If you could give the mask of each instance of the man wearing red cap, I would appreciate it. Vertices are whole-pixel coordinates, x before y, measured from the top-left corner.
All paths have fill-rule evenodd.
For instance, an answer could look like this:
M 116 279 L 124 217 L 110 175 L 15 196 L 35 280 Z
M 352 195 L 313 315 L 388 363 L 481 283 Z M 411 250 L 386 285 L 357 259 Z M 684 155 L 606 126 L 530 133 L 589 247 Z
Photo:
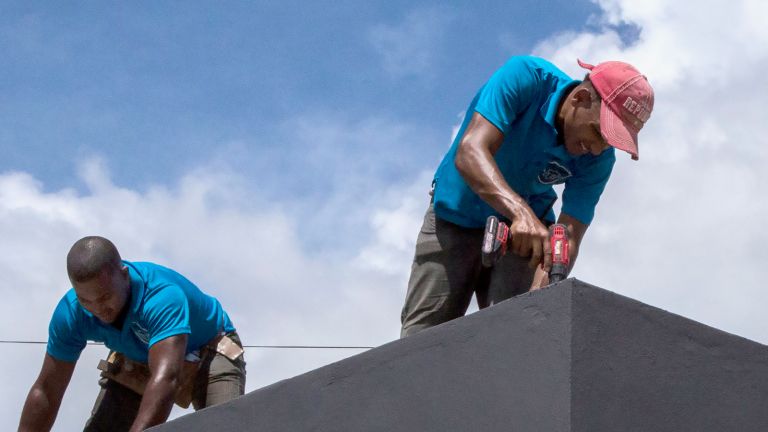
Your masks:
M 569 227 L 572 266 L 585 233 L 594 216 L 594 210 L 613 168 L 616 148 L 628 152 L 634 160 L 638 159 L 637 134 L 649 117 L 654 103 L 653 91 L 646 78 L 630 64 L 612 61 L 594 66 L 578 61 L 589 73 L 583 81 L 573 80 L 548 61 L 534 57 L 512 57 L 477 93 L 468 109 L 458 134 L 435 174 L 431 201 L 418 237 L 402 318 L 401 338 L 465 314 L 473 293 L 482 308 L 548 283 L 549 249 L 547 226 L 556 222 L 553 206 L 558 197 L 552 185 L 564 184 L 561 211 L 557 221 Z M 482 268 L 480 252 L 485 221 L 492 214 L 510 223 L 511 249 L 493 268 Z

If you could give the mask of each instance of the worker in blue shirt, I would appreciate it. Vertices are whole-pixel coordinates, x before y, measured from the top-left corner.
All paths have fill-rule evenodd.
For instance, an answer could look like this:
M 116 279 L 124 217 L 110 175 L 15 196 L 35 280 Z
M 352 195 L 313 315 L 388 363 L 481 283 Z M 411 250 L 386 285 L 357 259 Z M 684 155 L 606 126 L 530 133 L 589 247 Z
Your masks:
M 474 294 L 481 308 L 549 283 L 547 273 L 551 264 L 547 226 L 556 221 L 553 206 L 558 197 L 552 185 L 564 184 L 561 210 L 557 222 L 566 225 L 570 233 L 571 267 L 574 262 L 586 231 L 593 219 L 596 205 L 611 174 L 615 159 L 615 148 L 625 151 L 638 160 L 637 134 L 649 117 L 654 103 L 653 91 L 645 76 L 628 63 L 611 61 L 594 66 L 578 61 L 589 72 L 583 81 L 573 80 L 547 60 L 530 56 L 512 58 L 493 74 L 472 100 L 456 138 L 435 173 L 431 201 L 419 234 L 401 321 L 401 337 L 464 315 Z M 510 223 L 510 251 L 491 269 L 481 266 L 481 246 L 486 219 L 492 214 Z
M 48 345 L 41 372 L 30 390 L 23 409 L 19 427 L 20 432 L 50 430 L 80 354 L 88 341 L 102 342 L 112 351 L 108 360 L 102 362 L 101 390 L 84 431 L 141 431 L 166 421 L 174 402 L 184 407 L 192 403 L 196 409 L 218 404 L 244 394 L 245 366 L 242 345 L 232 323 L 218 300 L 202 292 L 197 286 L 175 271 L 153 263 L 123 261 L 113 243 L 104 238 L 93 236 L 76 241 L 67 255 L 67 272 L 73 286 L 59 302 L 50 321 Z

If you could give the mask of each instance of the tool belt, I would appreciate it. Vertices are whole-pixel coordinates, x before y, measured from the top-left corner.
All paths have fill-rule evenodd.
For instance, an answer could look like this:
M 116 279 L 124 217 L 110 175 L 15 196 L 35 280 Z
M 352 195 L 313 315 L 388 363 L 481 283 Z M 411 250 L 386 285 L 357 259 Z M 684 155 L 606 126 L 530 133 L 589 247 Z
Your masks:
M 227 335 L 219 335 L 200 348 L 199 358 L 192 361 L 184 360 L 179 376 L 179 384 L 173 401 L 182 408 L 188 408 L 193 398 L 193 391 L 197 375 L 202 365 L 210 360 L 218 353 L 233 361 L 240 357 L 244 352 L 242 348 Z M 112 351 L 106 360 L 100 360 L 97 368 L 102 371 L 101 377 L 115 381 L 140 395 L 143 395 L 151 374 L 147 364 L 131 360 L 121 353 Z

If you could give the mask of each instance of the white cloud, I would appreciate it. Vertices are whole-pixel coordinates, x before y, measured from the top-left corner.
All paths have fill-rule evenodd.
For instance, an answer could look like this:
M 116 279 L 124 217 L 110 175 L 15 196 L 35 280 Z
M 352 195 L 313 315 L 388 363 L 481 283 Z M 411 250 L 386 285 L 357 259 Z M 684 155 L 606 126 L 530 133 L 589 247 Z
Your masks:
M 641 157 L 639 164 L 620 157 L 587 239 L 575 273 L 577 277 L 720 328 L 766 343 L 764 309 L 768 296 L 761 283 L 768 253 L 759 245 L 768 243 L 768 231 L 758 227 L 762 216 L 768 212 L 764 168 L 768 162 L 768 138 L 764 120 L 766 110 L 762 100 L 768 89 L 761 74 L 768 66 L 768 32 L 758 17 L 768 16 L 768 6 L 764 2 L 710 0 L 692 8 L 686 3 L 665 1 L 633 2 L 626 0 L 602 0 L 597 3 L 606 11 L 599 21 L 607 26 L 600 32 L 556 35 L 538 45 L 534 53 L 553 60 L 575 77 L 584 74 L 575 63 L 576 56 L 593 63 L 616 59 L 631 62 L 647 75 L 656 91 L 656 106 L 651 119 L 640 137 Z M 623 23 L 638 25 L 639 38 L 633 45 L 623 46 L 613 26 Z
M 400 277 L 403 287 L 406 280 L 401 276 L 406 275 L 411 263 L 414 250 L 416 237 L 421 225 L 421 219 L 427 208 L 428 202 L 428 186 L 431 181 L 432 173 L 426 172 L 420 176 L 419 180 L 405 189 L 398 187 L 385 193 L 392 198 L 384 201 L 393 202 L 398 206 L 393 208 L 379 208 L 373 214 L 371 220 L 371 230 L 372 242 L 362 249 L 356 259 L 356 263 L 364 269 Z
M 448 30 L 449 26 L 454 19 L 454 12 L 445 7 L 415 8 L 400 22 L 394 25 L 380 24 L 372 28 L 369 33 L 369 40 L 381 55 L 385 71 L 394 78 L 402 78 L 411 76 L 430 77 L 433 73 L 433 65 L 442 35 Z

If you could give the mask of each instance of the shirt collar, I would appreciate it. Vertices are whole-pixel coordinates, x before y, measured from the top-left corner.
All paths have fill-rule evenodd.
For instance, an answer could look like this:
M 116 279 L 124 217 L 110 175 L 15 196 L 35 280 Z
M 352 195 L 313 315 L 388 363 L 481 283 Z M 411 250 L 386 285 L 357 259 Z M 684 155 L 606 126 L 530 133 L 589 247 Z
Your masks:
M 138 314 L 140 310 L 143 301 L 144 289 L 145 283 L 141 276 L 133 267 L 129 262 L 123 260 L 123 264 L 128 268 L 130 280 L 131 292 L 131 307 L 129 311 L 129 315 L 125 318 L 127 322 L 129 316 Z
M 539 110 L 541 116 L 550 127 L 555 138 L 553 145 L 545 150 L 545 152 L 563 161 L 567 161 L 576 158 L 567 152 L 564 145 L 558 145 L 557 142 L 558 131 L 556 126 L 558 109 L 562 101 L 575 86 L 582 82 L 578 80 L 572 80 L 570 81 L 565 81 L 552 93 L 549 96 Z
M 540 114 L 544 119 L 552 128 L 556 136 L 557 134 L 556 122 L 557 120 L 558 108 L 563 98 L 577 85 L 582 82 L 578 80 L 573 80 L 562 83 L 553 93 L 551 93 L 539 110 Z

